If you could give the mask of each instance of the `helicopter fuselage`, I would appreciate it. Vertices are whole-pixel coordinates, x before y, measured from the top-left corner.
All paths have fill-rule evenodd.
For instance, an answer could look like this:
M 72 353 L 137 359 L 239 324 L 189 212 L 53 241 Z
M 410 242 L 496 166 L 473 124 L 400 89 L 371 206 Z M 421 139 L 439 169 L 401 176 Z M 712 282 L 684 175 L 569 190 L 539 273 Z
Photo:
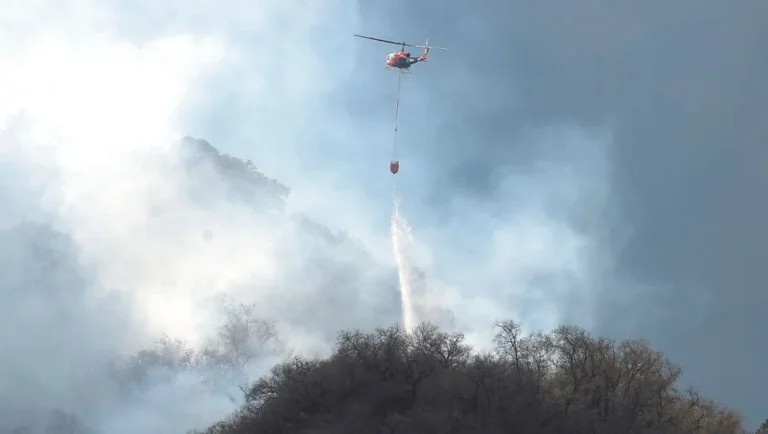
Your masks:
M 397 52 L 388 54 L 386 61 L 386 66 L 389 68 L 408 69 L 412 65 L 422 60 L 420 57 L 411 57 L 410 52 Z

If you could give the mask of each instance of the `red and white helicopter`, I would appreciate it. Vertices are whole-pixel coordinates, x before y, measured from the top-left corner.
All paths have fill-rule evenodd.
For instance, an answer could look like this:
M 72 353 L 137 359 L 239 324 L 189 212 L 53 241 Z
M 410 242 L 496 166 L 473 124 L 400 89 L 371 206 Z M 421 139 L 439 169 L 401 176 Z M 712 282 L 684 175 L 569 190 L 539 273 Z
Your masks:
M 410 73 L 409 68 L 414 64 L 426 61 L 430 49 L 447 50 L 447 48 L 435 47 L 428 46 L 428 38 L 425 45 L 417 45 L 404 42 L 398 42 L 377 38 L 355 34 L 353 36 L 401 46 L 400 52 L 388 53 L 386 60 L 386 68 L 389 70 L 394 70 L 396 69 L 403 73 Z M 412 57 L 410 52 L 405 51 L 405 46 L 423 48 L 425 49 L 422 55 L 416 57 Z
M 394 141 L 392 151 L 392 159 L 390 163 L 390 170 L 393 175 L 398 173 L 399 169 L 399 161 L 397 158 L 397 137 L 400 101 L 400 86 L 402 73 L 410 73 L 409 68 L 413 65 L 417 63 L 426 61 L 429 53 L 430 49 L 447 50 L 446 48 L 428 46 L 428 38 L 425 45 L 420 45 L 410 44 L 406 42 L 398 42 L 372 37 L 355 34 L 352 36 L 401 46 L 400 52 L 394 52 L 387 55 L 385 67 L 389 70 L 397 70 L 398 74 L 395 124 L 394 135 Z M 424 48 L 423 54 L 417 57 L 412 57 L 410 52 L 405 51 L 406 46 Z

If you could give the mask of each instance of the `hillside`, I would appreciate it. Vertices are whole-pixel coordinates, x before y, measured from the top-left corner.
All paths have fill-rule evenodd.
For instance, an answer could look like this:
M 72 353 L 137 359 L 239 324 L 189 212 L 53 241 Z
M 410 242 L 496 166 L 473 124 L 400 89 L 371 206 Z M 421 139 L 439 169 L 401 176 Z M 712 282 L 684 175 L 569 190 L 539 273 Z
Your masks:
M 699 395 L 694 389 L 678 390 L 678 381 L 683 371 L 643 341 L 629 340 L 618 342 L 609 338 L 592 336 L 579 327 L 563 326 L 551 332 L 522 335 L 520 326 L 513 319 L 497 323 L 496 347 L 490 352 L 476 352 L 465 342 L 462 334 L 442 331 L 426 322 L 411 336 L 396 325 L 371 332 L 348 330 L 339 332 L 334 353 L 326 359 L 295 358 L 274 367 L 271 373 L 244 390 L 247 401 L 237 413 L 197 434 L 262 433 L 512 433 L 681 433 L 733 434 L 745 432 L 739 414 Z
M 675 387 L 682 371 L 645 342 L 630 340 L 620 342 L 590 335 L 582 328 L 563 326 L 549 333 L 522 334 L 519 325 L 510 320 L 498 323 L 494 350 L 482 353 L 473 352 L 461 334 L 443 332 L 428 324 L 423 324 L 410 336 L 395 326 L 373 332 L 345 331 L 339 334 L 336 350 L 330 358 L 319 360 L 296 359 L 275 367 L 270 375 L 256 382 L 247 392 L 248 402 L 239 412 L 204 432 L 208 434 L 243 433 L 515 433 L 537 434 L 554 433 L 670 433 L 736 434 L 744 432 L 739 414 L 702 397 L 693 389 L 681 391 Z
M 9 332 L 0 337 L 4 359 L 0 379 L 0 433 L 98 434 L 185 432 L 188 428 L 210 425 L 192 418 L 212 404 L 238 411 L 196 434 L 263 433 L 604 433 L 735 434 L 744 432 L 739 414 L 677 385 L 683 371 L 644 341 L 621 341 L 595 336 L 578 327 L 564 326 L 550 332 L 524 335 L 514 319 L 497 323 L 496 348 L 484 353 L 471 348 L 460 333 L 445 331 L 425 322 L 410 336 L 394 324 L 399 318 L 399 297 L 393 271 L 377 263 L 357 241 L 305 216 L 285 211 L 291 188 L 261 173 L 254 164 L 222 153 L 205 140 L 184 138 L 180 158 L 186 178 L 186 194 L 203 209 L 218 201 L 248 205 L 270 227 L 282 227 L 277 259 L 279 268 L 274 300 L 258 300 L 276 314 L 266 316 L 264 307 L 231 299 L 211 341 L 197 348 L 172 336 L 158 336 L 156 345 L 128 355 L 109 353 L 130 337 L 124 328 L 107 335 L 108 324 L 129 322 L 128 301 L 112 294 L 96 305 L 85 303 L 84 295 L 95 283 L 91 271 L 78 262 L 78 245 L 68 236 L 43 223 L 24 222 L 0 233 L 0 297 L 0 324 Z M 279 330 L 311 331 L 315 340 L 336 341 L 333 353 L 325 359 L 294 357 Z M 216 231 L 200 227 L 200 236 L 216 244 Z M 284 294 L 298 294 L 302 303 L 297 302 Z M 383 327 L 372 331 L 374 321 Z

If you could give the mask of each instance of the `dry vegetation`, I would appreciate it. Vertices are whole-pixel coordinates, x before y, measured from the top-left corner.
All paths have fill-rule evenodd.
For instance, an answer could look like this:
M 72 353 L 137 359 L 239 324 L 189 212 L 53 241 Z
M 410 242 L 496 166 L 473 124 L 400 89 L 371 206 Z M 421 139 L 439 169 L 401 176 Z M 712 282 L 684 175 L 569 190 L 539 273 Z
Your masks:
M 396 326 L 371 332 L 345 331 L 340 333 L 335 351 L 327 360 L 295 358 L 274 368 L 270 374 L 246 390 L 247 403 L 238 413 L 206 430 L 205 434 L 266 433 L 436 433 L 592 433 L 596 434 L 695 433 L 718 434 L 744 433 L 740 415 L 702 397 L 692 389 L 681 391 L 675 387 L 682 370 L 642 341 L 617 341 L 589 335 L 585 330 L 575 327 L 561 327 L 550 333 L 521 334 L 520 326 L 513 321 L 499 322 L 493 352 L 474 353 L 461 333 L 446 333 L 427 323 L 420 325 L 411 335 Z

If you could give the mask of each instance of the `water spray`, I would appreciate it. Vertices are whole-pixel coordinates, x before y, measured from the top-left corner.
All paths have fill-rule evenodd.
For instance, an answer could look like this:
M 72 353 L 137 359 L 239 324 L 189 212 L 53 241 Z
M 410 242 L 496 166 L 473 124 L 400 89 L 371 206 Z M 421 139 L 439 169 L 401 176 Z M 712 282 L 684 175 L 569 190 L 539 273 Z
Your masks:
M 416 321 L 412 297 L 412 281 L 413 271 L 411 266 L 412 258 L 410 254 L 412 241 L 411 232 L 411 228 L 406 219 L 400 215 L 400 200 L 393 187 L 393 208 L 390 220 L 390 225 L 393 249 L 398 269 L 398 275 L 400 288 L 403 326 L 408 334 L 412 331 Z

